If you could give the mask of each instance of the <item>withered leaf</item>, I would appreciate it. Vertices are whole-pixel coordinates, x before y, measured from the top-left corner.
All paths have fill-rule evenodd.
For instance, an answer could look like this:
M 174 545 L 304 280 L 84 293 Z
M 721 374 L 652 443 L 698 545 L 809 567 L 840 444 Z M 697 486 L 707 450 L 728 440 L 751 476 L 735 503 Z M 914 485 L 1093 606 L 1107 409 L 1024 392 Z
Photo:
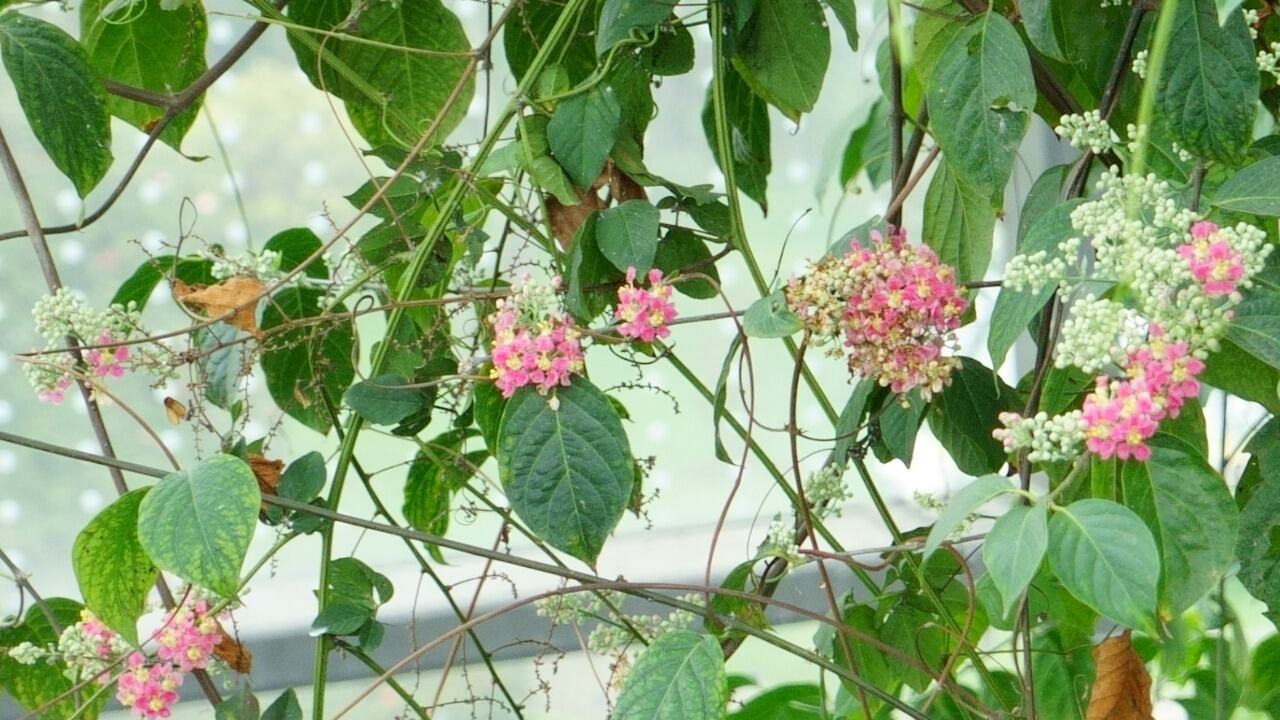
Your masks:
M 258 482 L 260 491 L 265 494 L 276 494 L 276 490 L 279 484 L 281 473 L 284 467 L 283 461 L 267 459 L 263 455 L 256 453 L 248 453 L 248 460 L 251 468 Z
M 1096 675 L 1086 713 L 1086 720 L 1152 720 L 1151 680 L 1144 664 L 1131 645 L 1129 630 L 1124 633 L 1107 639 L 1093 648 L 1092 652 L 1096 669 Z
M 647 200 L 647 195 L 643 187 L 629 176 L 618 169 L 611 162 L 608 166 L 610 195 L 614 201 L 619 204 L 630 200 Z
M 577 204 L 570 206 L 563 205 L 555 197 L 548 195 L 546 199 L 546 207 L 550 226 L 562 249 L 567 252 L 571 249 L 573 240 L 578 230 L 592 212 L 603 209 L 604 204 L 595 193 L 575 189 L 581 201 Z
M 168 421 L 175 426 L 189 417 L 189 410 L 183 403 L 171 397 L 164 397 L 164 404 Z
M 214 654 L 226 663 L 235 672 L 246 675 L 251 672 L 252 664 L 252 653 L 229 634 L 219 625 L 219 640 L 213 650 Z
M 197 308 L 208 318 L 218 318 L 233 312 L 226 322 L 235 327 L 260 337 L 257 321 L 257 305 L 264 291 L 264 284 L 255 278 L 247 277 L 232 277 L 210 286 L 190 285 L 176 280 L 173 289 L 174 297 L 183 304 Z

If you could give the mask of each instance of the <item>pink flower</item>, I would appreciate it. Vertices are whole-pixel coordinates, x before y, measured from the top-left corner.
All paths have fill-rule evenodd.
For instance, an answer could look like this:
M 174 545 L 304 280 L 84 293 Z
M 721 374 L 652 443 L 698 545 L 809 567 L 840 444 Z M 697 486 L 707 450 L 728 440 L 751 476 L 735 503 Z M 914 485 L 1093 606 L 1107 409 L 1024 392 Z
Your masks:
M 73 380 L 69 377 L 64 375 L 58 379 L 53 387 L 38 391 L 38 397 L 40 401 L 56 404 L 62 403 L 65 397 L 64 391 L 71 386 Z
M 1112 381 L 1105 376 L 1098 376 L 1095 391 L 1085 399 L 1082 417 L 1085 427 L 1085 440 L 1088 450 L 1105 460 L 1115 456 L 1123 460 L 1131 458 L 1145 462 L 1150 456 L 1151 450 L 1145 441 L 1154 435 L 1164 414 L 1164 408 L 1152 395 L 1144 380 Z
M 155 718 L 169 718 L 170 708 L 178 699 L 177 689 L 181 686 L 184 678 L 182 672 L 169 663 L 159 663 L 147 667 L 145 656 L 135 651 L 127 660 L 128 669 L 117 681 L 117 700 L 140 717 L 149 720 Z
M 156 654 L 160 659 L 174 663 L 183 673 L 205 668 L 221 635 L 216 619 L 207 614 L 208 604 L 202 600 L 192 604 L 184 604 L 171 611 L 156 639 L 159 646 Z
M 122 377 L 125 371 L 122 363 L 129 358 L 129 347 L 121 345 L 114 348 L 105 348 L 89 350 L 86 354 L 86 360 L 91 370 L 97 377 L 105 377 L 109 376 L 117 378 Z M 103 332 L 97 340 L 96 345 L 109 345 L 118 341 L 108 332 Z
M 1152 395 L 1160 401 L 1164 409 L 1170 417 L 1177 417 L 1186 399 L 1198 396 L 1200 387 L 1196 376 L 1204 369 L 1204 362 L 1190 353 L 1190 347 L 1186 341 L 1170 342 L 1165 339 L 1163 327 L 1153 324 L 1147 343 L 1130 352 L 1126 369 L 1129 378 L 1143 381 Z
M 1230 294 L 1235 290 L 1245 271 L 1242 253 L 1232 247 L 1228 241 L 1218 236 L 1219 226 L 1211 222 L 1202 221 L 1194 224 L 1190 230 L 1193 242 L 1180 245 L 1177 250 L 1187 263 L 1196 281 L 1200 283 L 1208 296 L 1217 297 Z
M 930 247 L 908 244 L 904 231 L 890 227 L 887 240 L 879 231 L 871 231 L 869 247 L 852 240 L 849 253 L 839 258 L 825 258 L 807 277 L 793 279 L 787 290 L 788 303 L 818 336 L 840 335 L 849 351 L 848 363 L 851 373 L 874 378 L 900 395 L 918 388 L 926 399 L 946 386 L 958 361 L 943 354 L 968 305 L 952 268 L 941 263 Z
M 618 331 L 622 337 L 650 343 L 670 335 L 669 323 L 676 317 L 677 312 L 671 300 L 672 288 L 670 284 L 663 282 L 663 273 L 657 269 L 651 269 L 648 274 L 650 289 L 639 288 L 635 286 L 637 271 L 631 266 L 626 274 L 627 284 L 618 288 L 618 302 L 615 308 L 615 315 L 620 321 Z
M 490 316 L 489 321 L 496 332 L 491 356 L 493 364 L 492 376 L 503 397 L 509 398 L 521 387 L 532 384 L 543 394 L 558 386 L 569 386 L 573 374 L 582 372 L 585 366 L 579 331 L 570 318 L 560 314 L 547 315 L 536 323 L 521 319 L 517 308 L 500 301 L 498 311 Z

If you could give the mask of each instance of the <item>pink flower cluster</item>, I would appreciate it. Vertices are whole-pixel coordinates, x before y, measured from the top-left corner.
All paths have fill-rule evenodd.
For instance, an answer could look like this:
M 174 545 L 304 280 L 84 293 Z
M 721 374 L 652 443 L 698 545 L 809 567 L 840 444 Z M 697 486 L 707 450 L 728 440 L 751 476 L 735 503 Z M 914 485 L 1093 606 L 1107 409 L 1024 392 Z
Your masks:
M 1178 246 L 1178 253 L 1185 259 L 1196 281 L 1200 283 L 1208 297 L 1220 297 L 1234 292 L 1245 271 L 1243 254 L 1218 234 L 1219 226 L 1211 221 L 1200 221 L 1191 226 L 1192 242 Z
M 849 351 L 848 363 L 852 373 L 874 378 L 900 395 L 918 387 L 926 399 L 946 386 L 958 362 L 942 354 L 968 305 L 952 268 L 939 262 L 935 253 L 928 247 L 908 243 L 904 232 L 891 228 L 887 240 L 879 231 L 872 231 L 868 247 L 854 240 L 847 255 L 822 260 L 806 277 L 792 280 L 787 290 L 788 302 L 815 335 L 839 333 Z
M 38 391 L 38 397 L 40 401 L 55 404 L 61 403 L 65 398 L 65 390 L 71 386 L 73 382 L 69 376 L 65 375 L 57 379 L 53 387 Z
M 1087 449 L 1105 459 L 1116 457 L 1146 461 L 1152 452 L 1146 442 L 1154 434 L 1165 417 L 1177 417 L 1187 398 L 1195 397 L 1199 391 L 1198 375 L 1204 368 L 1204 362 L 1192 354 L 1187 341 L 1169 342 L 1160 326 L 1153 325 L 1147 342 L 1129 353 L 1125 380 L 1113 381 L 1106 376 L 1097 377 L 1095 392 L 1086 398 L 1082 416 Z
M 562 314 L 547 315 L 534 324 L 521 319 L 519 309 L 499 300 L 499 310 L 489 317 L 495 334 L 492 352 L 493 369 L 491 374 L 504 398 L 509 398 L 520 388 L 530 384 L 544 394 L 558 386 L 569 386 L 572 375 L 584 371 L 584 359 L 580 341 L 580 332 L 571 319 Z
M 650 343 L 659 338 L 667 338 L 670 334 L 669 323 L 676 317 L 677 311 L 670 300 L 673 288 L 669 283 L 663 282 L 663 272 L 655 268 L 648 272 L 649 289 L 640 288 L 635 285 L 637 273 L 636 268 L 630 267 L 627 272 L 627 284 L 618 288 L 618 303 L 615 309 L 615 315 L 620 322 L 618 332 L 622 337 Z
M 206 601 L 201 600 L 191 605 L 184 605 L 174 609 L 156 638 L 159 646 L 156 654 L 161 659 L 175 664 L 180 671 L 185 672 L 206 668 L 221 635 L 216 619 L 209 615 Z
M 128 347 L 123 345 L 113 348 L 106 348 L 89 350 L 85 356 L 90 369 L 95 376 L 121 378 L 124 374 L 123 362 L 129 358 L 130 352 Z M 109 345 L 117 341 L 109 332 L 104 332 L 97 340 L 96 345 Z
M 128 669 L 117 681 L 117 700 L 124 706 L 130 709 L 138 716 L 147 720 L 155 718 L 168 718 L 171 713 L 170 707 L 178 701 L 178 689 L 184 681 L 184 674 L 170 663 L 146 665 L 146 658 L 141 652 L 135 652 L 127 659 Z

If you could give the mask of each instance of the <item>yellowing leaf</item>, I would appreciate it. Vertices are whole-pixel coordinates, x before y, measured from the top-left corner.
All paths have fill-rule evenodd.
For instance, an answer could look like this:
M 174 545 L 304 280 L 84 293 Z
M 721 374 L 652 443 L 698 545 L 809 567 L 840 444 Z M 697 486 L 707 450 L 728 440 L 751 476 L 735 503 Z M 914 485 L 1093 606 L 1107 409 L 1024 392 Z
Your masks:
M 1129 630 L 1122 634 L 1109 638 L 1093 648 L 1092 653 L 1096 668 L 1096 676 L 1086 713 L 1086 720 L 1152 720 L 1151 679 L 1142 660 L 1132 648 Z
M 257 303 L 264 293 L 264 285 L 258 279 L 247 277 L 234 277 L 210 286 L 188 285 L 179 281 L 175 283 L 174 295 L 177 300 L 185 304 L 200 309 L 208 318 L 219 318 L 231 312 L 231 317 L 224 319 L 228 324 L 256 335 L 260 335 L 256 315 Z

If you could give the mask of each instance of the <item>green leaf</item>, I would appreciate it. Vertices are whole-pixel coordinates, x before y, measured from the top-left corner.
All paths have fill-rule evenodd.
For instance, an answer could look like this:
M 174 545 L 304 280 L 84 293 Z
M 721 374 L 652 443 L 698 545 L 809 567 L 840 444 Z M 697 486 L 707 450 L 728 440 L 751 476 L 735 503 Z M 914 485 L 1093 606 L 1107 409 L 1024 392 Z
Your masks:
M 215 720 L 259 720 L 259 704 L 257 699 L 246 685 L 240 685 L 227 697 L 215 706 Z
M 660 635 L 644 651 L 631 669 L 614 709 L 613 720 L 718 720 L 725 717 L 728 693 L 723 654 L 715 639 L 686 630 L 673 630 Z
M 733 60 L 735 66 L 755 93 L 794 122 L 798 122 L 802 114 L 813 109 L 821 90 L 830 55 L 830 38 L 823 10 L 818 0 L 757 0 L 755 9 L 739 37 L 739 46 Z
M 1226 391 L 1240 398 L 1260 404 L 1274 414 L 1280 413 L 1280 371 L 1240 348 L 1236 343 L 1224 338 L 1219 341 L 1219 349 L 1209 355 L 1200 378 L 1206 384 Z
M 1240 514 L 1238 539 L 1235 552 L 1240 564 L 1239 579 L 1247 591 L 1268 606 L 1267 618 L 1280 625 L 1280 462 L 1276 453 L 1280 448 L 1280 441 L 1275 431 L 1276 423 L 1273 419 L 1250 444 L 1248 449 L 1260 462 L 1262 482 L 1254 488 Z
M 903 464 L 909 467 L 912 461 L 918 432 L 927 407 L 919 393 L 914 391 L 902 396 L 894 394 L 883 394 L 881 398 L 881 407 L 875 420 L 878 442 L 873 444 L 879 458 L 881 450 L 889 452 L 887 456 L 880 458 L 884 463 L 892 459 L 902 460 Z
M 850 134 L 841 159 L 840 174 L 840 182 L 843 187 L 849 188 L 856 179 L 859 172 L 865 170 L 868 181 L 873 188 L 881 186 L 890 179 L 891 164 L 890 153 L 890 136 L 887 120 L 888 105 L 882 97 L 872 105 L 865 121 Z
M 1234 173 L 1214 192 L 1212 203 L 1215 207 L 1234 212 L 1274 217 L 1280 217 L 1280 156 L 1272 156 L 1254 163 Z
M 990 501 L 1015 489 L 1009 479 L 992 473 L 978 478 L 953 495 L 937 521 L 932 526 L 923 549 L 923 558 L 927 559 L 968 517 Z
M 72 548 L 72 564 L 85 604 L 106 625 L 122 635 L 129 643 L 138 644 L 137 620 L 145 612 L 147 596 L 157 577 L 158 570 L 140 543 L 138 536 L 139 505 L 150 488 L 139 488 L 125 494 L 95 516 L 78 535 Z
M 1148 462 L 1126 462 L 1122 474 L 1125 504 L 1139 515 L 1151 530 L 1161 554 L 1161 615 L 1176 616 L 1192 605 L 1218 584 L 1233 564 L 1239 513 L 1223 479 L 1203 459 L 1177 449 L 1155 446 Z
M 627 201 L 600 212 L 595 228 L 597 244 L 601 252 L 618 270 L 626 271 L 633 266 L 641 276 L 652 266 L 657 250 L 660 219 L 658 209 L 647 201 L 638 199 Z
M 602 55 L 629 36 L 633 30 L 651 30 L 670 16 L 677 0 L 605 0 L 600 15 L 595 44 L 596 55 Z
M 141 310 L 146 306 L 159 283 L 170 276 L 189 284 L 200 284 L 209 285 L 218 281 L 212 274 L 212 261 L 204 258 L 181 258 L 171 255 L 162 255 L 149 258 L 140 265 L 129 278 L 124 281 L 111 299 L 110 304 L 128 307 L 129 303 L 136 303 L 136 309 Z
M 1050 522 L 1049 561 L 1054 572 L 1071 594 L 1101 614 L 1126 626 L 1145 630 L 1152 628 L 1160 571 L 1160 555 L 1152 535 L 1139 517 L 1127 508 L 1108 500 L 1084 499 L 1058 509 Z
M 476 424 L 480 431 L 486 446 L 492 454 L 496 454 L 498 445 L 498 436 L 501 420 L 507 401 L 493 383 L 485 382 L 476 382 L 473 387 L 473 407 Z
M 303 713 L 294 689 L 288 688 L 262 713 L 261 720 L 303 720 Z
M 666 237 L 658 244 L 653 264 L 664 272 L 665 276 L 670 277 L 679 271 L 707 276 L 717 284 L 721 281 L 711 253 L 706 246 L 705 242 L 692 231 L 686 228 L 672 228 L 667 233 Z M 682 294 L 695 299 L 711 299 L 719 296 L 715 285 L 708 281 L 700 278 L 689 278 L 673 284 L 674 288 Z
M 827 5 L 835 16 L 843 31 L 850 49 L 856 52 L 858 48 L 859 37 L 857 26 L 857 13 L 854 0 L 828 0 Z
M 767 338 L 782 338 L 791 336 L 802 329 L 803 325 L 799 317 L 788 308 L 783 291 L 779 290 L 757 300 L 748 308 L 743 317 L 743 331 L 748 337 Z
M 320 393 L 325 392 L 335 401 L 342 396 L 354 378 L 353 356 L 355 347 L 351 324 L 335 316 L 333 322 L 321 324 L 307 324 L 272 335 L 260 359 L 269 393 L 283 412 L 320 433 L 327 433 L 332 422 Z M 262 312 L 261 329 L 267 331 L 293 321 L 320 316 L 324 291 L 307 288 L 286 288 L 274 294 Z M 346 312 L 340 303 L 329 310 L 336 316 Z
M 261 497 L 256 478 L 246 462 L 230 455 L 218 454 L 201 461 L 193 467 L 167 475 L 146 494 L 138 511 L 138 537 L 144 550 L 158 566 L 193 584 L 208 588 L 227 598 L 235 597 L 238 588 L 239 572 L 254 532 L 261 503 Z
M 630 498 L 635 472 L 628 441 L 616 412 L 603 393 L 583 378 L 575 378 L 571 386 L 558 388 L 548 398 L 527 387 L 519 390 L 508 402 L 499 431 L 498 464 L 503 485 L 514 512 L 541 540 L 589 564 L 593 564 L 610 532 L 620 520 Z
M 967 25 L 951 39 L 934 67 L 926 89 L 932 130 L 943 151 L 949 166 L 960 181 L 973 188 L 1000 198 L 1011 171 L 1014 155 L 1029 126 L 1030 113 L 1037 96 L 1029 58 L 1020 38 L 1006 19 L 998 13 L 987 12 Z
M 331 562 L 328 582 L 330 589 L 329 597 L 332 602 L 356 606 L 372 611 L 392 598 L 394 593 L 394 588 L 387 577 L 369 567 L 365 562 L 353 557 L 337 558 Z
M 1031 322 L 1052 296 L 1057 284 L 1049 284 L 1037 291 L 1001 288 L 992 311 L 987 344 L 989 354 L 995 367 L 1003 365 L 1009 351 Z M 1075 232 L 1070 219 L 1071 212 L 1082 202 L 1079 198 L 1055 205 L 1042 214 L 1029 228 L 1024 239 L 1020 244 L 1019 254 L 1023 256 L 1043 251 L 1048 259 L 1060 257 L 1059 244 Z
M 1280 368 L 1280 294 L 1260 292 L 1247 297 L 1235 310 L 1235 314 L 1227 329 L 1226 338 L 1234 343 L 1246 352 L 1264 362 L 1272 368 Z
M 309 632 L 310 636 L 315 637 L 326 634 L 339 636 L 355 634 L 373 618 L 374 614 L 371 609 L 355 605 L 343 603 L 335 603 L 327 606 L 314 619 Z
M 993 372 L 972 358 L 961 358 L 962 366 L 952 374 L 950 383 L 930 404 L 927 418 L 932 432 L 960 470 L 971 475 L 993 472 L 1004 464 L 1006 455 L 1001 443 L 995 440 L 991 433 L 997 426 L 997 416 L 1003 408 L 999 393 L 999 380 Z
M 310 228 L 291 228 L 280 232 L 269 239 L 263 246 L 264 251 L 273 251 L 279 254 L 279 270 L 287 272 L 295 269 L 311 256 L 321 250 L 323 246 L 321 239 Z M 328 279 L 330 274 L 322 256 L 305 267 L 303 276 L 320 279 Z M 374 208 L 381 208 L 381 204 L 375 204 Z M 362 206 L 366 201 L 362 201 L 357 207 Z M 416 200 L 418 196 L 416 194 L 412 197 Z
M 824 712 L 826 701 L 822 688 L 813 684 L 797 683 L 776 686 L 760 693 L 744 703 L 741 708 L 729 715 L 729 720 L 820 720 L 831 716 Z
M 94 71 L 83 48 L 69 35 L 53 24 L 14 12 L 0 14 L 0 54 L 20 104 L 37 139 L 55 165 L 72 183 L 81 198 L 86 197 L 106 173 L 112 162 L 110 121 L 104 88 Z
M 0 686 L 5 692 L 0 694 L 9 696 L 26 710 L 33 711 L 37 708 L 45 708 L 39 716 L 43 720 L 96 720 L 108 696 L 103 694 L 83 708 L 77 708 L 76 698 L 72 693 L 74 684 L 63 672 L 65 667 L 39 662 L 33 665 L 23 665 L 4 653 L 0 655 Z M 20 624 L 0 628 L 0 647 L 10 648 L 27 641 L 39 647 L 57 644 L 59 636 L 40 607 L 31 604 Z M 80 621 L 81 605 L 73 600 L 57 597 L 49 597 L 44 601 L 60 628 L 66 628 Z
M 1048 545 L 1048 524 L 1046 510 L 1043 502 L 1029 506 L 1016 504 L 997 520 L 988 533 L 983 545 L 983 561 L 1002 598 L 1002 612 L 1007 615 L 1018 603 L 1022 593 L 1035 577 L 1043 559 Z
M 551 153 L 577 185 L 584 188 L 592 187 L 617 139 L 621 121 L 622 110 L 613 88 L 597 86 L 586 92 L 560 101 L 547 126 L 547 136 Z
M 861 379 L 854 387 L 835 425 L 835 442 L 832 452 L 832 456 L 835 462 L 843 466 L 848 460 L 850 451 L 853 447 L 857 438 L 856 434 L 862 423 L 871 396 L 878 387 L 878 383 L 872 379 Z
M 555 196 L 558 201 L 565 205 L 575 205 L 580 202 L 580 198 L 562 167 L 550 156 L 550 145 L 547 137 L 549 120 L 545 116 L 529 115 L 521 118 L 519 123 L 520 133 L 519 158 L 521 165 L 539 187 Z
M 587 322 L 595 318 L 616 300 L 616 293 L 611 289 L 588 289 L 597 286 L 622 284 L 623 274 L 613 266 L 599 248 L 597 230 L 599 213 L 594 212 L 587 217 L 575 235 L 569 259 L 568 285 L 565 295 L 565 307 L 582 322 Z
M 464 76 L 472 50 L 459 18 L 438 0 L 414 0 L 410 2 L 359 4 L 360 10 L 352 20 L 350 4 L 328 0 L 293 0 L 287 7 L 291 22 L 325 31 L 338 30 L 344 35 L 324 37 L 302 30 L 287 33 L 302 71 L 315 86 L 327 90 L 345 102 L 348 116 L 359 133 L 374 146 L 385 145 L 413 146 L 441 112 L 443 117 L 434 136 L 434 144 L 441 144 L 464 117 L 474 93 L 474 78 L 467 78 L 451 107 L 446 102 Z M 324 58 L 316 62 L 323 40 Z
M 450 523 L 451 502 L 456 492 L 490 456 L 486 450 L 461 453 L 462 442 L 468 435 L 454 431 L 446 433 L 430 442 L 427 447 L 418 452 L 409 468 L 406 480 L 402 512 L 408 524 L 415 529 L 442 537 L 447 534 Z M 438 561 L 443 561 L 439 549 L 433 544 L 428 547 Z
M 237 401 L 241 378 L 251 372 L 251 367 L 246 367 L 245 356 L 245 345 L 248 335 L 234 327 L 224 323 L 218 323 L 201 329 L 194 334 L 197 346 L 202 355 L 196 360 L 204 381 L 203 388 L 205 399 L 215 406 L 229 411 Z
M 938 253 L 940 261 L 955 268 L 959 282 L 977 281 L 982 279 L 990 262 L 996 214 L 991 201 L 991 196 L 965 184 L 952 170 L 949 162 L 944 162 L 933 175 L 924 199 L 924 242 Z
M 1023 27 L 1033 46 L 1046 57 L 1065 62 L 1067 58 L 1059 43 L 1055 30 L 1052 5 L 1056 4 L 1055 0 L 1021 0 L 1019 7 L 1021 14 Z
M 1259 83 L 1254 47 L 1241 13 L 1233 13 L 1223 27 L 1219 25 L 1214 0 L 1185 0 L 1178 5 L 1166 57 L 1156 93 L 1156 106 L 1174 137 L 1186 150 L 1232 164 L 1242 158 L 1251 140 Z
M 642 47 L 642 57 L 653 74 L 663 76 L 676 76 L 692 71 L 695 61 L 695 49 L 692 35 L 684 25 L 677 20 L 665 31 L 659 32 L 653 47 Z
M 103 11 L 113 4 L 104 0 L 87 0 L 80 8 L 81 37 L 91 64 L 101 77 L 164 95 L 175 95 L 184 90 L 204 73 L 207 23 L 201 0 L 185 2 L 172 9 L 164 9 L 159 2 L 130 3 L 103 18 Z M 109 95 L 106 104 L 112 114 L 146 133 L 166 114 L 164 108 Z M 198 98 L 161 133 L 160 139 L 180 152 L 181 141 L 196 119 L 202 98 Z
M 307 503 L 316 498 L 323 489 L 327 479 L 327 472 L 323 456 L 319 452 L 311 451 L 301 456 L 288 465 L 281 476 L 277 491 L 281 497 L 299 502 Z
M 420 388 L 402 387 L 408 383 L 404 378 L 393 374 L 388 374 L 359 382 L 349 388 L 344 395 L 344 402 L 354 411 L 367 421 L 379 425 L 393 425 L 418 412 L 424 407 L 424 397 Z
M 503 28 L 503 43 L 508 65 L 516 81 L 521 81 L 565 8 L 563 0 L 525 0 L 513 7 L 511 17 Z M 576 25 L 576 31 L 566 37 L 563 41 L 563 51 L 559 52 L 558 66 L 566 72 L 570 86 L 583 82 L 595 70 L 597 58 L 594 48 L 595 25 L 588 20 L 580 20 Z
M 753 93 L 751 89 L 737 72 L 724 72 L 725 109 L 730 137 L 729 143 L 736 183 L 740 190 L 759 205 L 763 212 L 767 213 L 767 178 L 771 170 L 770 127 L 767 104 Z M 724 160 L 720 155 L 713 102 L 714 86 L 709 87 L 702 114 L 703 130 L 718 167 L 725 169 Z

